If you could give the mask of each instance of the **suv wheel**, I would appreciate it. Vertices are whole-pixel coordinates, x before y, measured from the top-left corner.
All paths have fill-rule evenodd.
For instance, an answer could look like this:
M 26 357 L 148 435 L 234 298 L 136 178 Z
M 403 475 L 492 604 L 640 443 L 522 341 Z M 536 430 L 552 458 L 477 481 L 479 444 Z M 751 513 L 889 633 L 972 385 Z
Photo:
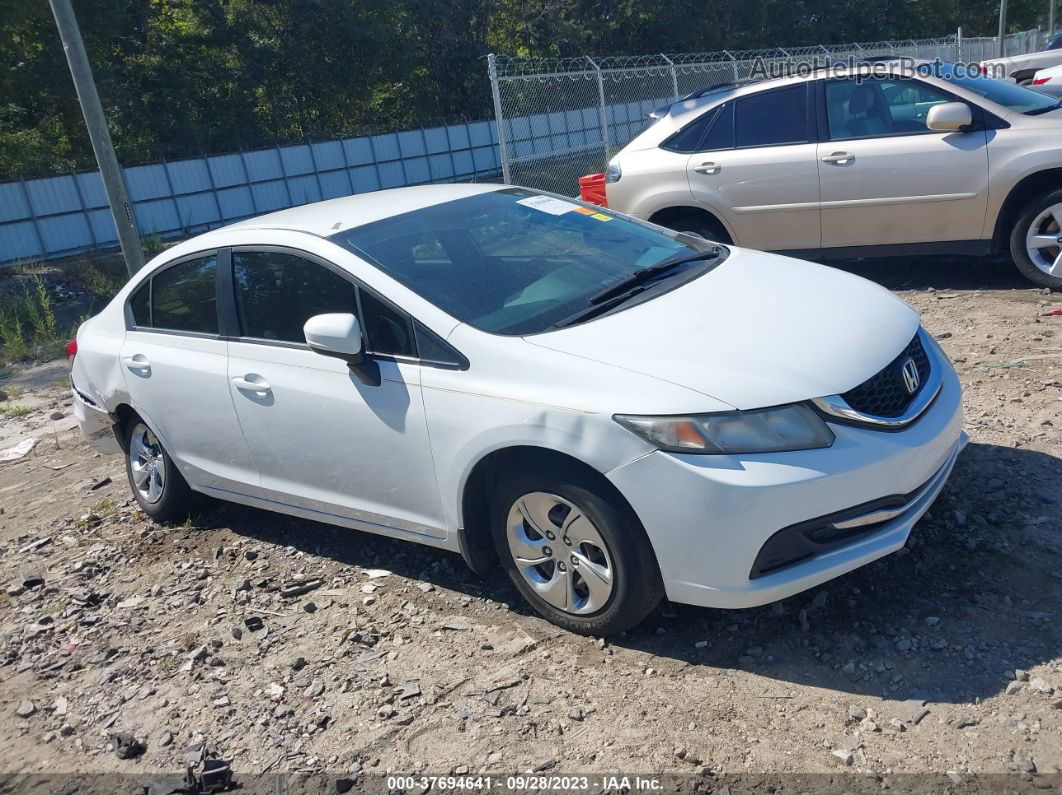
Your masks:
M 129 483 L 134 497 L 142 510 L 156 522 L 181 522 L 189 516 L 193 502 L 193 494 L 168 454 L 154 433 L 140 420 L 135 418 L 127 424 L 126 439 L 126 466 Z
M 640 523 L 627 505 L 618 505 L 592 479 L 576 469 L 559 468 L 548 475 L 526 471 L 509 474 L 493 492 L 491 517 L 492 534 L 501 563 L 522 595 L 538 613 L 556 625 L 573 632 L 590 635 L 610 635 L 631 629 L 655 609 L 664 591 L 651 546 Z
M 1037 284 L 1055 290 L 1062 290 L 1062 190 L 1053 190 L 1034 199 L 1021 212 L 1012 231 L 1010 244 L 1012 257 L 1017 267 L 1024 276 Z

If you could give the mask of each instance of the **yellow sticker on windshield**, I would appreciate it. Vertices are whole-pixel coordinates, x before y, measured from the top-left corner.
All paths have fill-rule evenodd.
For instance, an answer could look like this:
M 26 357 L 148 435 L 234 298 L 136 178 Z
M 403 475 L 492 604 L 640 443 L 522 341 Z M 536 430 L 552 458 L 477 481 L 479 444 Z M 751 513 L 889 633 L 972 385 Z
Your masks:
M 600 221 L 611 221 L 612 217 L 599 213 L 595 213 L 589 216 Z

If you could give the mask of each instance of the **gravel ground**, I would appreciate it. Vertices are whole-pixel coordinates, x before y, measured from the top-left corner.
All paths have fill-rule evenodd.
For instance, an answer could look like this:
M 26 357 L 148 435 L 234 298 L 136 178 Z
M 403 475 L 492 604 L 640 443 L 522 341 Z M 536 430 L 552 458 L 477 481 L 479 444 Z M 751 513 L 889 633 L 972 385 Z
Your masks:
M 849 267 L 886 284 L 914 306 L 957 365 L 965 390 L 966 428 L 972 438 L 943 494 L 900 552 L 803 595 L 754 610 L 717 611 L 665 605 L 638 630 L 605 642 L 566 634 L 530 614 L 503 577 L 476 578 L 455 555 L 240 507 L 213 504 L 194 524 L 167 529 L 147 523 L 129 498 L 121 460 L 96 456 L 77 440 L 59 364 L 7 376 L 0 389 L 25 392 L 0 406 L 25 405 L 29 414 L 0 416 L 0 449 L 32 437 L 37 444 L 28 456 L 0 469 L 0 755 L 0 770 L 16 772 L 147 772 L 180 770 L 185 747 L 206 740 L 243 775 L 297 771 L 462 773 L 527 771 L 670 772 L 713 780 L 719 774 L 860 771 L 885 782 L 903 772 L 947 774 L 952 782 L 1007 771 L 1037 781 L 1062 771 L 1062 319 L 1048 314 L 1062 299 L 1031 288 L 997 265 L 910 260 Z M 129 733 L 146 746 L 138 757 L 119 759 L 108 738 Z M 319 580 L 306 594 L 285 599 L 281 586 Z

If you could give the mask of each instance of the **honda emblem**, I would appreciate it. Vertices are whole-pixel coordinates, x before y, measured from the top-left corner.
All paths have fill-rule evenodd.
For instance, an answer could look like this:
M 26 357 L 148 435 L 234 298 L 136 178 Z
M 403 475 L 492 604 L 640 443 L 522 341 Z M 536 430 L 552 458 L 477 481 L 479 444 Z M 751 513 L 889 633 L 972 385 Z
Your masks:
M 908 357 L 903 363 L 901 369 L 901 373 L 904 384 L 909 394 L 913 395 L 918 390 L 920 383 L 920 377 L 917 365 L 913 358 Z

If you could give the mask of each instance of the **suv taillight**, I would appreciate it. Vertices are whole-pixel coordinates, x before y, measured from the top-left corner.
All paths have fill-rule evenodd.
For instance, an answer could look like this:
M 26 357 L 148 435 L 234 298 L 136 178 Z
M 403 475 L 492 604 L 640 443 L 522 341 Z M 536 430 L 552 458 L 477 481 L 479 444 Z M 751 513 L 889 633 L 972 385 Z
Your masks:
M 66 342 L 65 349 L 68 356 L 68 361 L 72 362 L 77 353 L 77 343 L 76 338 Z

